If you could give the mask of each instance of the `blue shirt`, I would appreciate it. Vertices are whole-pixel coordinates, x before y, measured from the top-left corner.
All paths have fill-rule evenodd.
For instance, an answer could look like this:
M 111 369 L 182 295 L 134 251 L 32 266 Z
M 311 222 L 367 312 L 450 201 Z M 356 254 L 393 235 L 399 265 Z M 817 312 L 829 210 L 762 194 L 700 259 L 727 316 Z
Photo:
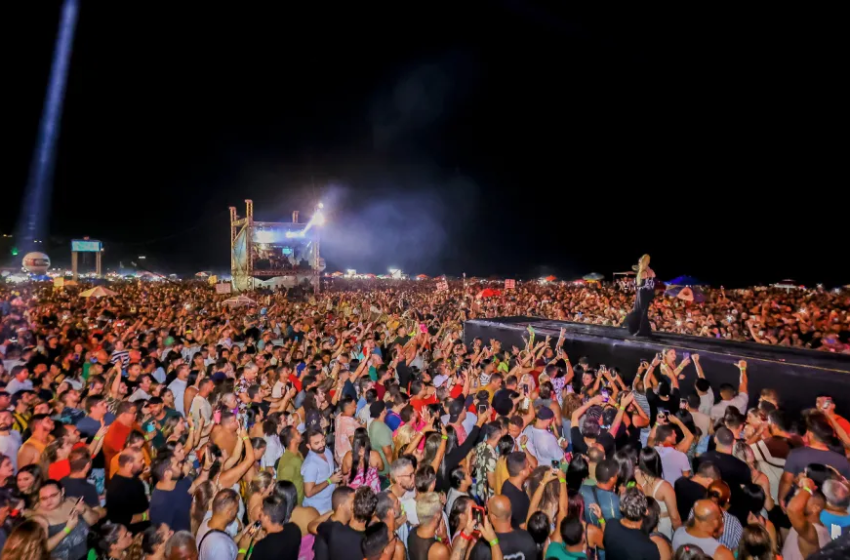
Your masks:
M 599 526 L 599 521 L 588 506 L 593 503 L 597 503 L 601 509 L 603 518 L 608 522 L 614 519 L 621 519 L 621 514 L 619 508 L 619 498 L 617 494 L 594 486 L 582 485 L 579 490 L 585 504 L 584 513 L 586 522 Z
M 166 491 L 154 488 L 151 495 L 150 504 L 150 519 L 152 524 L 157 526 L 161 523 L 166 523 L 173 531 L 186 530 L 191 530 L 190 519 L 190 513 L 193 497 L 188 491 L 194 481 L 189 477 L 185 477 L 177 481 L 175 488 L 170 491 Z
M 301 467 L 301 473 L 305 484 L 310 483 L 319 484 L 331 477 L 335 469 L 335 465 L 331 451 L 326 447 L 323 455 L 324 458 L 310 449 Z M 310 497 L 305 496 L 302 505 L 305 507 L 314 507 L 322 515 L 332 510 L 332 494 L 337 485 L 331 484 L 325 487 L 321 492 Z

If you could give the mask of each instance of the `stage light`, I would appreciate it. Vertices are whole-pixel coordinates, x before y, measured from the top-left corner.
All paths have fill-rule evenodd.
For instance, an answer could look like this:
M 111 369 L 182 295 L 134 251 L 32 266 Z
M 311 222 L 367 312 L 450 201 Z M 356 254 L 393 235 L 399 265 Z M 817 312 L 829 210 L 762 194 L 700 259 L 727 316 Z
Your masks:
M 321 209 L 325 208 L 324 207 L 323 203 L 321 202 L 318 203 L 318 208 Z
M 314 225 L 318 226 L 322 226 L 325 224 L 326 220 L 324 215 L 321 211 L 317 211 L 313 216 L 311 221 Z
M 271 231 L 264 230 L 255 231 L 255 241 L 259 243 L 274 243 L 274 233 Z M 288 231 L 287 233 L 287 237 L 290 237 Z

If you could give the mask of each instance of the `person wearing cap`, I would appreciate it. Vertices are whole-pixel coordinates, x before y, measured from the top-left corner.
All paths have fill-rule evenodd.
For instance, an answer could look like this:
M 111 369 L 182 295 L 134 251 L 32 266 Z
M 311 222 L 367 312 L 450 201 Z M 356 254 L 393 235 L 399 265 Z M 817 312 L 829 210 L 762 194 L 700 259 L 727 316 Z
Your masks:
M 566 440 L 559 441 L 550 429 L 555 416 L 553 411 L 547 407 L 541 407 L 537 413 L 536 421 L 521 433 L 528 438 L 526 444 L 528 452 L 536 458 L 541 465 L 553 465 L 556 461 L 559 465 L 564 460 L 564 449 L 567 445 Z

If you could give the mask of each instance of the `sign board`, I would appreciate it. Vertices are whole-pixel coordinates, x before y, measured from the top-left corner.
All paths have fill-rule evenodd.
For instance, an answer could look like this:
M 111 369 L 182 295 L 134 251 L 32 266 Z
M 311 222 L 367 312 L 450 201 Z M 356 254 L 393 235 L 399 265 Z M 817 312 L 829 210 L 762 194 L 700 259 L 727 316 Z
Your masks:
M 516 285 L 515 280 L 513 279 L 506 279 L 504 283 L 505 289 L 515 289 Z
M 72 252 L 102 252 L 102 244 L 100 241 L 90 240 L 72 240 L 71 244 L 71 248 Z
M 54 288 L 63 288 L 65 285 L 65 278 L 63 277 L 56 277 L 53 279 L 54 283 Z
M 215 285 L 215 289 L 217 294 L 230 294 L 232 287 L 230 283 L 219 283 Z

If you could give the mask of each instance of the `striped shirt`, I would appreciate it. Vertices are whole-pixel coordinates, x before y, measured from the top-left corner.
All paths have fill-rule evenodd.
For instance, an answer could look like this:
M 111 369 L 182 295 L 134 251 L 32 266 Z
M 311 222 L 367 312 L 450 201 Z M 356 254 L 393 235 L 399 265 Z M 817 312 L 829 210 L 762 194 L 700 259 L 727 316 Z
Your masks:
M 722 535 L 717 540 L 724 546 L 731 550 L 737 550 L 743 531 L 742 526 L 739 520 L 724 510 L 722 510 L 724 521 L 724 527 Z M 692 519 L 694 515 L 693 509 L 691 509 L 688 519 Z

